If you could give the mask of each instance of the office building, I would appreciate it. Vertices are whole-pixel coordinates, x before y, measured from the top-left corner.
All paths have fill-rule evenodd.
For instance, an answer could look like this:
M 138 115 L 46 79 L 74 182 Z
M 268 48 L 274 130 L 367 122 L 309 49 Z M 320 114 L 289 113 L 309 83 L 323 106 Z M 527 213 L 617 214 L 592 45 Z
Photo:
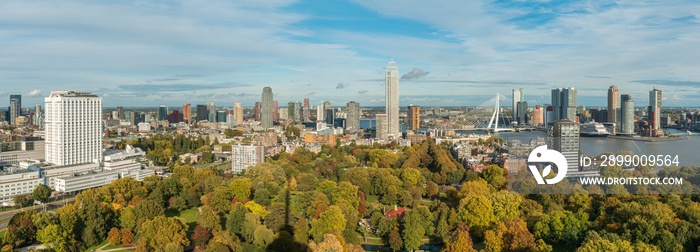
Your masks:
M 261 106 L 260 102 L 256 102 L 253 109 L 254 117 L 255 121 L 260 121 L 261 115 Z
M 401 135 L 400 130 L 401 128 L 399 122 L 399 75 L 398 68 L 393 60 L 392 60 L 386 68 L 385 79 L 385 98 L 386 104 L 385 109 L 387 117 L 387 133 L 389 137 L 397 138 Z
M 124 150 L 108 150 L 104 152 L 104 160 L 102 164 L 104 170 L 139 170 L 145 167 L 141 162 L 147 162 L 146 153 L 142 149 L 128 145 L 127 145 Z
M 533 109 L 532 123 L 533 125 L 538 126 L 543 125 L 544 123 L 544 110 L 540 105 L 536 105 L 534 111 Z
M 568 164 L 567 177 L 576 174 L 579 170 L 580 128 L 579 124 L 568 119 L 563 119 L 555 122 L 552 129 L 552 137 L 550 137 L 550 147 L 555 150 L 560 152 L 566 159 Z
M 517 121 L 519 117 L 518 112 L 518 102 L 524 101 L 524 92 L 523 88 L 518 88 L 516 89 L 512 89 L 512 105 L 513 121 Z
M 607 116 L 607 122 L 612 123 L 616 123 L 618 114 L 617 115 L 617 110 L 620 106 L 620 96 L 618 87 L 614 85 L 613 85 L 609 87 L 608 92 L 607 103 L 608 101 Z
M 388 135 L 388 122 L 387 115 L 385 114 L 376 114 L 375 118 L 376 120 L 376 138 L 382 140 L 387 140 L 389 136 Z
M 10 124 L 11 125 L 16 125 L 16 118 L 20 116 L 21 116 L 21 110 L 22 104 L 21 99 L 21 95 L 10 95 L 10 99 L 9 116 L 10 116 L 9 120 L 7 120 Z
M 347 115 L 346 120 L 346 131 L 349 133 L 355 133 L 359 131 L 360 129 L 360 116 L 361 112 L 359 103 L 354 101 L 351 101 L 346 104 Z
M 217 122 L 228 122 L 226 121 L 227 117 L 227 114 L 225 110 L 219 110 L 216 112 L 216 116 Z
M 655 88 L 649 92 L 649 99 L 648 114 L 650 130 L 650 136 L 656 136 L 662 134 L 661 127 L 661 119 L 662 97 L 662 90 Z
M 125 118 L 125 111 L 123 107 L 119 106 L 116 111 L 117 113 L 117 117 L 113 119 L 119 119 L 117 120 L 123 121 Z
M 552 118 L 552 121 L 555 121 L 563 119 L 568 119 L 575 122 L 577 121 L 577 90 L 574 88 L 559 88 L 555 89 L 552 89 L 552 97 L 551 95 L 553 111 L 554 118 Z
M 86 163 L 99 163 L 102 159 L 102 122 L 101 118 L 102 110 L 102 99 L 96 95 L 89 93 L 74 91 L 53 91 L 45 100 L 46 116 L 45 121 L 46 141 L 45 139 L 46 161 L 57 165 L 70 165 Z
M 275 122 L 279 122 L 279 106 L 278 101 L 273 101 L 273 121 Z
M 208 113 L 207 120 L 210 122 L 216 122 L 217 120 L 216 121 L 217 113 L 216 115 L 217 108 L 214 102 L 209 102 L 207 105 L 207 109 Z
M 316 108 L 316 121 L 319 122 L 324 122 L 325 120 L 325 116 L 324 111 L 325 113 L 324 106 L 320 105 L 319 104 Z
M 273 127 L 273 95 L 271 87 L 264 87 L 262 95 L 261 110 L 261 123 L 263 128 L 266 129 Z
M 332 109 L 328 109 L 324 112 L 325 118 L 325 123 L 331 127 L 333 127 L 335 122 L 335 111 Z
M 242 145 L 232 145 L 232 172 L 238 174 L 243 173 L 248 167 L 256 165 L 265 161 L 264 150 L 263 146 L 249 145 Z
M 332 106 L 330 102 L 329 101 L 325 101 L 327 102 L 324 102 L 323 107 L 324 110 L 327 110 L 332 108 Z
M 241 103 L 239 102 L 235 102 L 233 108 L 233 113 L 235 120 L 235 125 L 239 125 L 243 124 L 243 107 Z
M 100 187 L 109 184 L 115 180 L 119 179 L 121 172 L 119 171 L 92 171 L 87 173 L 74 174 L 64 177 L 58 177 L 53 179 L 54 183 L 54 190 L 59 192 L 66 193 L 76 192 L 91 188 Z
M 10 173 L 2 173 L 0 177 L 0 204 L 3 206 L 12 206 L 16 203 L 12 199 L 18 195 L 31 195 L 34 189 L 39 185 L 44 183 L 44 179 L 41 175 L 41 171 L 33 171 L 27 170 L 22 172 Z
M 186 124 L 190 124 L 191 122 L 191 104 L 187 103 L 189 104 L 184 104 L 182 108 L 183 120 Z
M 517 123 L 520 125 L 528 124 L 529 123 L 528 112 L 528 105 L 526 101 L 520 101 L 516 104 L 517 110 Z
M 20 140 L 21 141 L 5 142 L 0 143 L 0 167 L 8 167 L 19 164 L 19 162 L 29 160 L 45 160 L 45 140 L 37 137 L 25 137 Z
M 33 124 L 38 126 L 43 127 L 43 115 L 41 109 L 41 105 L 36 103 L 35 108 L 33 122 L 34 122 Z
M 173 124 L 183 122 L 184 118 L 183 114 L 181 113 L 176 109 L 177 110 L 173 110 L 167 117 L 167 122 Z
M 306 122 L 310 121 L 310 102 L 309 98 L 304 98 L 303 111 L 303 116 L 302 121 Z
M 617 134 L 622 135 L 634 135 L 635 133 L 634 128 L 635 130 L 634 122 L 635 124 L 634 115 L 634 102 L 633 102 L 630 94 L 622 94 L 621 97 L 621 108 L 616 110 L 619 112 L 618 125 L 619 130 L 618 130 Z
M 198 122 L 208 120 L 208 114 L 209 114 L 206 106 L 204 105 L 197 105 L 196 108 L 196 121 Z
M 409 107 L 408 105 L 407 116 L 407 129 L 411 131 L 419 130 L 420 126 L 420 107 L 418 106 L 410 105 Z
M 297 113 L 297 109 L 295 108 L 296 104 L 293 102 L 288 102 L 287 111 L 288 117 L 287 115 L 287 120 L 293 123 L 298 123 L 297 119 L 296 121 L 297 116 L 296 111 Z
M 167 119 L 168 115 L 168 107 L 164 105 L 160 105 L 158 112 L 158 121 L 168 120 Z

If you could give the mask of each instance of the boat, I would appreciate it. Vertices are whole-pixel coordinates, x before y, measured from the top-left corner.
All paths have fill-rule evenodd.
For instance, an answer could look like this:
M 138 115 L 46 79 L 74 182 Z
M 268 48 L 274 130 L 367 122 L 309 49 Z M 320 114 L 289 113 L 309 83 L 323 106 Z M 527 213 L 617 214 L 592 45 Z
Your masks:
M 587 123 L 584 123 L 580 125 L 580 136 L 585 137 L 606 137 L 611 134 L 610 133 L 606 127 L 601 123 L 595 122 L 591 122 Z

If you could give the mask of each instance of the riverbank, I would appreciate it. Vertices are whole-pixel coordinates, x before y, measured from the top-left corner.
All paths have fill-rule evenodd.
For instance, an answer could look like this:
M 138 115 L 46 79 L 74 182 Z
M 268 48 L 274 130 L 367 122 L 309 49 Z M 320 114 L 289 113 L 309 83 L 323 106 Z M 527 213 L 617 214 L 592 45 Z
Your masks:
M 631 136 L 626 136 L 610 135 L 606 138 L 609 138 L 627 140 L 646 142 L 663 142 L 676 141 L 683 140 L 687 139 L 687 136 L 676 136 L 670 137 L 666 136 L 662 137 L 653 137 Z

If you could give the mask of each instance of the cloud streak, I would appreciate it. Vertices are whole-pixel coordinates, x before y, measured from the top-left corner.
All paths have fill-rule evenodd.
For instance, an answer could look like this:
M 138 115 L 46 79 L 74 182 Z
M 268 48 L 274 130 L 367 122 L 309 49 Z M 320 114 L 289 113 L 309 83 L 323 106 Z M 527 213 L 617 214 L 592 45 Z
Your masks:
M 411 80 L 421 78 L 425 76 L 431 72 L 424 71 L 418 68 L 414 68 L 414 69 L 407 73 L 401 76 L 400 80 Z

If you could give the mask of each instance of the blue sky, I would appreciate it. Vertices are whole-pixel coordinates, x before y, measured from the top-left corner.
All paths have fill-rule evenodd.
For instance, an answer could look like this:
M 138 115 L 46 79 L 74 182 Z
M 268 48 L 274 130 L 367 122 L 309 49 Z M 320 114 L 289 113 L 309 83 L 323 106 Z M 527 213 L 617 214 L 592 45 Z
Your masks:
M 103 96 L 105 106 L 179 106 L 184 103 L 201 104 L 212 100 L 222 107 L 231 107 L 234 101 L 249 106 L 260 99 L 263 86 L 270 86 L 281 105 L 308 97 L 314 105 L 327 100 L 338 106 L 354 99 L 367 107 L 384 104 L 383 70 L 390 58 L 395 60 L 403 77 L 400 82 L 400 105 L 447 106 L 481 105 L 497 93 L 509 95 L 513 88 L 524 88 L 529 105 L 548 103 L 550 88 L 575 87 L 579 89 L 580 103 L 591 106 L 604 105 L 607 87 L 614 84 L 624 93 L 630 93 L 638 106 L 648 103 L 648 91 L 656 86 L 664 91 L 665 106 L 700 106 L 700 49 L 700 1 L 548 1 L 544 0 L 450 1 L 387 0 L 311 1 L 277 0 L 261 1 L 1 1 L 0 9 L 0 106 L 7 106 L 10 94 L 22 94 L 25 108 L 41 103 L 50 90 L 72 89 L 93 92 Z

